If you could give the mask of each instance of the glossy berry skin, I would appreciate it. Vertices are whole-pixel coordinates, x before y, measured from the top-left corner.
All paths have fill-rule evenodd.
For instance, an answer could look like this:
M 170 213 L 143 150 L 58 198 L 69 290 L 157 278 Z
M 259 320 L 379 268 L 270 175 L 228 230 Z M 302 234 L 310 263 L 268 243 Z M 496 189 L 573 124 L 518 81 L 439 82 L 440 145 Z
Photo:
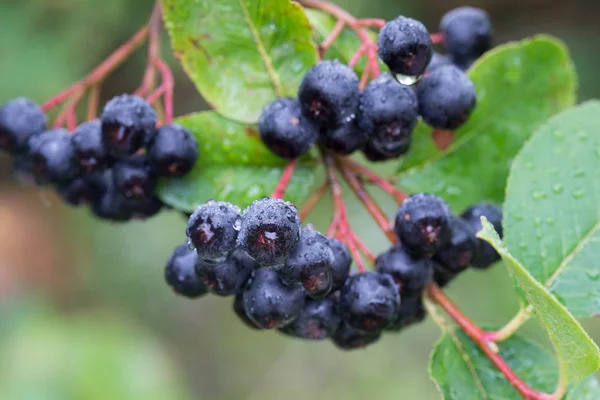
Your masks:
M 101 175 L 93 175 L 87 176 L 81 175 L 74 178 L 70 181 L 62 184 L 57 187 L 57 191 L 61 198 L 68 204 L 75 206 L 91 203 L 99 200 L 104 190 L 105 190 L 103 181 Z
M 342 289 L 340 295 L 340 311 L 344 320 L 353 328 L 366 333 L 377 333 L 389 325 L 395 318 L 400 306 L 400 296 L 393 279 L 390 275 L 372 271 L 351 276 Z
M 450 240 L 451 233 L 450 226 L 451 213 L 448 205 L 440 198 L 432 194 L 424 193 L 418 193 L 407 198 L 402 204 L 396 213 L 394 229 L 399 240 L 412 252 L 419 255 L 433 255 Z
M 371 144 L 386 155 L 397 155 L 400 149 L 404 149 L 411 140 L 411 133 L 416 125 L 418 116 L 418 107 L 417 98 L 413 90 L 409 87 L 399 83 L 387 73 L 383 73 L 367 85 L 361 95 L 358 117 L 361 130 L 368 133 Z
M 80 168 L 76 158 L 73 145 L 68 131 L 63 129 L 52 129 L 31 137 L 28 144 L 29 148 L 28 155 L 32 163 L 32 171 L 38 182 L 43 183 L 58 184 L 69 181 L 80 173 Z
M 450 271 L 444 266 L 434 261 L 433 268 L 434 272 L 433 273 L 433 280 L 436 284 L 442 288 L 446 286 L 457 277 L 459 273 Z
M 113 172 L 111 168 L 102 173 L 101 177 L 103 190 L 101 196 L 91 203 L 91 210 L 94 215 L 99 218 L 114 222 L 121 222 L 128 221 L 132 216 L 132 211 L 129 203 L 126 198 L 121 195 L 116 189 L 114 183 Z
M 397 245 L 392 247 L 382 254 L 376 259 L 375 267 L 378 272 L 390 275 L 393 279 L 403 300 L 405 296 L 418 296 L 422 291 L 426 284 L 432 279 L 433 273 L 433 266 L 429 258 L 416 256 L 410 253 L 402 246 Z
M 224 262 L 229 254 L 235 249 L 240 221 L 240 209 L 232 204 L 227 202 L 218 202 L 214 200 L 209 200 L 208 202 L 198 207 L 189 219 L 186 233 L 190 241 L 196 249 L 200 260 L 206 263 L 212 264 Z
M 277 272 L 267 268 L 259 268 L 254 273 L 253 277 L 243 292 L 243 298 L 244 308 L 248 317 L 257 325 L 264 329 L 268 329 L 281 328 L 291 323 L 301 312 L 303 308 L 305 300 L 305 295 L 302 290 L 291 288 L 284 285 L 279 279 Z
M 337 154 L 346 155 L 350 154 L 362 147 L 368 139 L 367 132 L 360 129 L 355 117 L 349 121 L 346 121 L 334 127 L 321 130 L 320 142 L 325 148 L 332 151 Z
M 300 239 L 300 221 L 298 217 L 296 208 L 290 203 L 279 199 L 265 197 L 252 203 L 244 212 L 241 218 L 241 227 L 237 240 L 237 245 L 244 250 L 262 266 L 278 269 L 283 266 L 287 258 L 296 247 Z
M 304 288 L 309 296 L 315 298 L 321 298 L 325 296 L 330 292 L 333 280 L 332 271 L 334 260 L 334 255 L 327 238 L 310 227 L 302 228 L 300 240 L 298 244 L 288 257 L 285 266 L 278 271 L 281 280 L 285 284 L 291 287 L 300 288 Z
M 237 293 L 235 296 L 232 309 L 233 308 L 234 312 L 245 325 L 250 328 L 257 330 L 261 330 L 262 328 L 252 321 L 247 315 L 244 306 L 243 300 L 243 296 L 241 293 Z
M 148 156 L 150 164 L 157 175 L 161 176 L 174 177 L 183 176 L 192 169 L 196 162 L 198 157 L 198 144 L 195 138 L 190 131 L 181 125 L 174 123 L 162 125 L 152 140 L 148 150 Z
M 287 334 L 296 337 L 313 340 L 322 340 L 334 334 L 338 328 L 341 322 L 341 317 L 338 312 L 337 302 L 334 297 L 330 296 L 322 299 L 307 299 L 301 312 L 295 320 L 289 325 L 283 328 L 282 331 Z
M 14 154 L 22 153 L 27 150 L 27 145 L 30 138 L 35 135 L 40 134 L 46 129 L 47 119 L 41 108 L 30 100 L 25 98 L 17 98 L 9 101 L 0 107 L 0 150 L 4 150 Z
M 350 350 L 363 348 L 378 341 L 380 337 L 380 334 L 370 334 L 362 332 L 353 328 L 347 322 L 342 322 L 337 330 L 332 337 L 333 342 L 340 350 Z
M 197 277 L 195 271 L 195 266 L 197 259 L 196 253 L 188 247 L 187 243 L 183 243 L 177 247 L 168 260 L 165 270 L 165 280 L 175 293 L 188 298 L 198 298 L 209 292 L 206 287 Z
M 445 14 L 441 20 L 440 25 L 440 32 L 444 34 L 445 38 L 444 43 L 446 50 L 452 57 L 453 61 L 458 64 L 465 64 L 479 57 L 491 47 L 491 23 L 488 14 L 483 10 L 478 8 L 465 6 L 453 9 Z
M 434 52 L 430 61 L 426 69 L 426 72 L 432 71 L 438 67 L 445 65 L 452 65 L 452 59 L 447 55 Z
M 409 151 L 412 141 L 412 135 L 409 135 L 403 143 L 397 148 L 395 152 L 389 152 L 390 149 L 388 145 L 387 151 L 382 150 L 377 142 L 378 141 L 369 140 L 363 148 L 362 151 L 365 156 L 369 161 L 374 162 L 381 162 L 397 158 Z
M 113 161 L 106 148 L 102 140 L 101 124 L 99 120 L 93 120 L 82 123 L 78 126 L 74 132 L 72 139 L 73 145 L 75 149 L 75 153 L 83 171 L 89 174 L 93 172 L 101 171 L 112 165 Z
M 152 196 L 151 198 L 147 199 L 131 201 L 132 200 L 127 201 L 128 207 L 132 214 L 132 218 L 139 220 L 144 220 L 149 218 L 159 213 L 162 209 L 164 205 L 160 199 L 156 196 Z
M 418 76 L 422 75 L 430 61 L 433 52 L 431 39 L 428 31 L 422 23 L 416 20 L 406 17 L 400 16 L 395 19 L 386 23 L 379 33 L 378 42 L 378 54 L 381 59 L 389 68 L 394 75 L 414 76 Z
M 264 107 L 258 124 L 260 135 L 263 142 L 274 154 L 286 159 L 294 159 L 309 151 L 318 138 L 318 127 L 305 117 L 301 112 L 300 105 L 296 99 L 286 97 L 277 99 Z
M 228 296 L 236 294 L 244 287 L 251 275 L 254 269 L 259 268 L 258 264 L 241 250 L 234 250 L 223 263 L 216 265 L 207 264 L 201 261 L 197 262 L 196 267 L 196 272 L 198 277 L 211 292 L 220 296 Z
M 450 222 L 451 230 L 451 234 L 450 241 L 443 246 L 434 257 L 436 261 L 443 265 L 449 271 L 456 273 L 460 272 L 467 268 L 471 263 L 476 255 L 478 244 L 478 240 L 475 236 L 475 232 L 472 226 L 465 220 L 461 218 L 453 217 Z
M 127 199 L 131 201 L 142 201 L 152 199 L 157 182 L 156 176 L 153 172 L 149 164 L 146 156 L 135 155 L 116 162 L 113 167 L 113 177 L 116 190 Z
M 321 61 L 310 69 L 304 77 L 299 88 L 298 97 L 303 114 L 312 121 L 323 127 L 333 127 L 354 118 L 359 100 L 359 79 L 351 68 L 337 60 Z
M 422 300 L 420 295 L 409 297 L 403 297 L 397 318 L 386 330 L 391 331 L 399 331 L 413 324 L 423 321 L 426 316 L 426 310 L 423 305 Z
M 133 154 L 138 150 L 151 141 L 154 135 L 157 115 L 152 106 L 142 98 L 138 96 L 123 94 L 112 99 L 105 105 L 100 118 L 102 126 L 102 139 L 109 153 L 116 158 L 122 158 Z
M 430 71 L 416 86 L 416 91 L 419 103 L 419 113 L 425 122 L 436 129 L 452 130 L 457 129 L 467 121 L 475 106 L 476 102 L 475 87 L 467 75 L 457 67 L 452 65 L 443 65 Z
M 332 277 L 333 279 L 331 292 L 335 291 L 343 287 L 349 276 L 352 260 L 350 253 L 346 246 L 341 242 L 334 238 L 328 238 L 329 245 L 333 253 L 334 259 L 332 267 Z
M 491 204 L 483 203 L 479 203 L 468 208 L 462 213 L 461 217 L 468 222 L 476 233 L 482 229 L 481 221 L 481 217 L 485 216 L 492 225 L 501 238 L 503 237 L 502 216 L 502 209 L 498 206 Z M 481 239 L 477 238 L 477 251 L 472 261 L 471 265 L 476 268 L 484 269 L 489 267 L 501 258 L 491 245 Z

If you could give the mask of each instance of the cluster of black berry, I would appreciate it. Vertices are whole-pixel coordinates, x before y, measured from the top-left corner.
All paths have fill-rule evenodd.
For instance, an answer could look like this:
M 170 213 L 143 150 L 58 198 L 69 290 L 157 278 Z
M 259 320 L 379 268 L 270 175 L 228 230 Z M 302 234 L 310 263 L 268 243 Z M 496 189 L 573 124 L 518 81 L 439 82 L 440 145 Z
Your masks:
M 337 60 L 320 62 L 308 71 L 302 80 L 297 98 L 280 98 L 264 107 L 259 123 L 259 130 L 263 141 L 276 155 L 292 160 L 307 152 L 317 141 L 328 150 L 345 155 L 360 149 L 370 161 L 382 161 L 398 157 L 410 150 L 411 135 L 419 116 L 432 127 L 445 130 L 454 130 L 465 123 L 473 110 L 476 100 L 474 85 L 463 70 L 490 47 L 490 21 L 484 10 L 468 7 L 452 10 L 443 17 L 440 27 L 448 55 L 434 53 L 430 34 L 421 22 L 401 16 L 387 23 L 380 32 L 378 42 L 378 55 L 392 73 L 383 73 L 360 91 L 358 77 L 352 69 Z M 408 84 L 415 84 L 413 89 Z
M 242 214 L 239 208 L 229 203 L 212 200 L 200 206 L 189 219 L 187 230 L 188 241 L 178 246 L 167 263 L 165 279 L 176 293 L 194 299 L 210 292 L 220 296 L 235 296 L 232 309 L 248 326 L 258 329 L 277 329 L 291 336 L 316 340 L 330 338 L 341 349 L 354 349 L 375 342 L 384 330 L 398 331 L 423 319 L 426 313 L 421 300 L 423 288 L 432 279 L 443 286 L 470 265 L 480 268 L 489 267 L 498 257 L 493 248 L 474 235 L 481 228 L 480 216 L 485 215 L 501 233 L 501 209 L 484 203 L 471 207 L 460 217 L 452 217 L 447 204 L 437 197 L 429 194 L 417 194 L 408 198 L 397 211 L 395 230 L 401 244 L 391 248 L 377 258 L 374 271 L 349 276 L 351 257 L 346 247 L 339 240 L 324 236 L 310 225 L 302 227 L 295 206 L 280 199 L 266 198 L 255 201 Z
M 14 156 L 16 173 L 39 185 L 53 184 L 62 198 L 71 205 L 89 204 L 94 216 L 113 221 L 125 221 L 131 218 L 147 218 L 157 213 L 164 204 L 154 195 L 158 176 L 181 176 L 190 170 L 196 162 L 198 151 L 197 142 L 189 131 L 177 124 L 166 124 L 156 130 L 157 116 L 153 108 L 142 98 L 131 95 L 121 95 L 110 100 L 105 106 L 99 119 L 82 123 L 72 133 L 64 129 L 47 129 L 47 118 L 41 109 L 29 100 L 22 98 L 12 100 L 0 107 L 0 147 Z

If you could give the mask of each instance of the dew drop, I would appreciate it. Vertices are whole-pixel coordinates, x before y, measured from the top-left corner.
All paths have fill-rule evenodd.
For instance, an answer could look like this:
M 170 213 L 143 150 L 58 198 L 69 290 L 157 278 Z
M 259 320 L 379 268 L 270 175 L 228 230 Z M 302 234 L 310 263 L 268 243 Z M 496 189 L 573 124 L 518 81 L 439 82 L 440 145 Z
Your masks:
M 579 168 L 575 170 L 573 174 L 575 178 L 576 177 L 581 177 L 585 176 L 586 173 L 584 169 L 583 168 Z
M 422 75 L 418 75 L 412 76 L 400 74 L 396 74 L 394 75 L 397 81 L 404 85 L 413 85 L 417 83 L 422 77 Z
M 191 250 L 195 250 L 196 249 L 194 245 L 193 244 L 189 238 L 187 244 L 189 249 Z
M 558 194 L 562 192 L 563 188 L 564 188 L 562 184 L 558 183 L 555 183 L 552 187 L 552 191 L 556 194 Z
M 581 198 L 585 196 L 585 191 L 581 189 L 572 193 L 572 196 L 577 199 Z
M 545 219 L 546 224 L 549 225 L 554 225 L 555 220 L 553 218 L 549 217 Z
M 541 218 L 537 217 L 536 217 L 534 221 L 534 225 L 537 227 L 541 226 L 542 220 L 541 222 Z
M 564 133 L 560 131 L 555 131 L 554 133 L 554 137 L 559 140 L 562 140 L 564 137 Z
M 523 250 L 524 250 L 528 247 L 526 243 L 525 242 L 521 242 L 519 245 L 519 248 Z
M 600 270 L 594 270 L 588 269 L 587 271 L 586 269 L 586 274 L 590 279 L 595 281 L 599 279 L 600 279 Z
M 532 193 L 532 197 L 535 201 L 536 200 L 542 199 L 547 197 L 547 196 L 546 192 L 542 191 L 533 191 Z
M 239 216 L 234 222 L 233 226 L 234 230 L 239 231 L 241 230 L 241 219 Z

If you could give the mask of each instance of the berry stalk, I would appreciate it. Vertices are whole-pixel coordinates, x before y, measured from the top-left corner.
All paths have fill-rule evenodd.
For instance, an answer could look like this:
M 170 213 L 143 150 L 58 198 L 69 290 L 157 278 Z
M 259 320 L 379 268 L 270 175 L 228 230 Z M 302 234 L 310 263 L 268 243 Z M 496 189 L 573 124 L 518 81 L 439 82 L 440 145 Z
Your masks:
M 338 161 L 345 167 L 352 169 L 356 173 L 367 179 L 376 185 L 385 192 L 393 196 L 397 203 L 397 204 L 401 204 L 408 196 L 393 185 L 387 180 L 360 163 L 349 158 L 339 158 Z
M 310 213 L 319 202 L 327 190 L 328 190 L 329 186 L 328 182 L 326 182 L 321 185 L 311 197 L 307 200 L 299 211 L 298 215 L 301 220 L 304 220 Z
M 275 198 L 282 199 L 285 191 L 290 182 L 292 178 L 297 164 L 297 160 L 293 160 L 288 163 L 284 170 L 276 187 L 270 197 Z
M 156 70 L 155 60 L 159 58 L 160 50 L 160 34 L 162 18 L 162 10 L 160 1 L 157 1 L 154 7 L 148 23 L 149 32 L 148 37 L 148 48 L 147 63 L 143 77 L 141 86 L 134 92 L 135 95 L 142 96 L 148 95 L 148 94 L 155 84 Z
M 332 31 L 328 35 L 319 46 L 318 50 L 320 58 L 323 58 L 325 52 L 338 37 L 341 33 L 346 25 L 344 21 L 338 20 Z

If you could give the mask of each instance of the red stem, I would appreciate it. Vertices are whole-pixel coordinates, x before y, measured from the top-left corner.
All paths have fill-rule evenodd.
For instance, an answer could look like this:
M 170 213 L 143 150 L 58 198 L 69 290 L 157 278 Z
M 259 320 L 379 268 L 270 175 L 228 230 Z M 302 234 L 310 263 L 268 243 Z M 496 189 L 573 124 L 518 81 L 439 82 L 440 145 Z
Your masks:
M 156 1 L 148 24 L 149 28 L 148 47 L 147 63 L 143 77 L 141 86 L 134 92 L 135 95 L 142 96 L 146 96 L 155 85 L 156 71 L 155 60 L 159 57 L 160 49 L 160 37 L 162 9 L 160 1 Z
M 451 144 L 453 140 L 454 136 L 454 130 L 448 130 L 434 129 L 432 132 L 432 139 L 439 150 L 443 151 L 447 149 Z
M 457 307 L 435 283 L 431 282 L 427 288 L 427 293 L 430 299 L 442 307 L 475 342 L 479 347 L 505 377 L 510 384 L 527 400 L 553 400 L 552 395 L 536 391 L 521 380 L 498 353 L 494 352 L 490 345 L 489 341 L 484 340 L 485 332 L 478 327 L 460 311 Z
M 376 259 L 375 255 L 357 235 L 352 231 L 348 232 L 351 236 L 351 240 L 355 243 L 358 248 L 365 256 L 371 263 L 374 263 Z
M 386 23 L 386 19 L 367 18 L 357 19 L 356 24 L 357 26 L 362 27 L 368 28 L 369 27 L 380 29 L 384 27 Z
M 347 158 L 338 158 L 338 161 L 375 184 L 381 189 L 392 196 L 393 196 L 397 204 L 401 204 L 408 196 L 384 178 L 369 169 L 360 163 L 346 157 Z
M 166 86 L 161 84 L 159 87 L 146 97 L 146 101 L 151 104 L 155 102 L 160 99 L 160 97 L 164 95 L 166 92 Z
M 74 93 L 73 97 L 69 101 L 60 112 L 57 116 L 54 122 L 54 128 L 61 128 L 66 124 L 68 130 L 71 131 L 75 130 L 77 124 L 76 117 L 76 109 L 82 99 L 85 92 L 82 89 L 82 91 Z
M 318 203 L 321 199 L 327 190 L 328 190 L 329 186 L 328 182 L 325 182 L 319 187 L 313 195 L 307 200 L 299 211 L 298 215 L 301 220 L 304 220 Z
M 161 85 L 165 87 L 164 99 L 165 117 L 164 121 L 167 125 L 173 121 L 173 106 L 174 84 L 174 80 L 172 72 L 168 66 L 160 57 L 154 60 L 157 67 L 161 74 L 162 83 Z
M 101 84 L 97 83 L 91 87 L 88 95 L 87 114 L 87 120 L 94 120 L 97 116 L 98 108 L 100 96 Z
M 367 46 L 364 44 L 359 47 L 359 48 L 354 54 L 348 63 L 349 67 L 354 67 L 365 52 L 367 50 Z
M 277 198 L 282 199 L 285 191 L 289 184 L 291 180 L 295 170 L 297 163 L 296 159 L 288 163 L 284 170 L 276 187 L 270 196 L 273 198 Z
M 431 33 L 430 36 L 432 43 L 435 44 L 443 43 L 445 40 L 445 34 L 443 33 Z
M 338 20 L 332 31 L 328 35 L 319 46 L 319 54 L 321 58 L 324 56 L 325 51 L 329 48 L 341 33 L 345 26 L 345 22 L 341 20 Z

